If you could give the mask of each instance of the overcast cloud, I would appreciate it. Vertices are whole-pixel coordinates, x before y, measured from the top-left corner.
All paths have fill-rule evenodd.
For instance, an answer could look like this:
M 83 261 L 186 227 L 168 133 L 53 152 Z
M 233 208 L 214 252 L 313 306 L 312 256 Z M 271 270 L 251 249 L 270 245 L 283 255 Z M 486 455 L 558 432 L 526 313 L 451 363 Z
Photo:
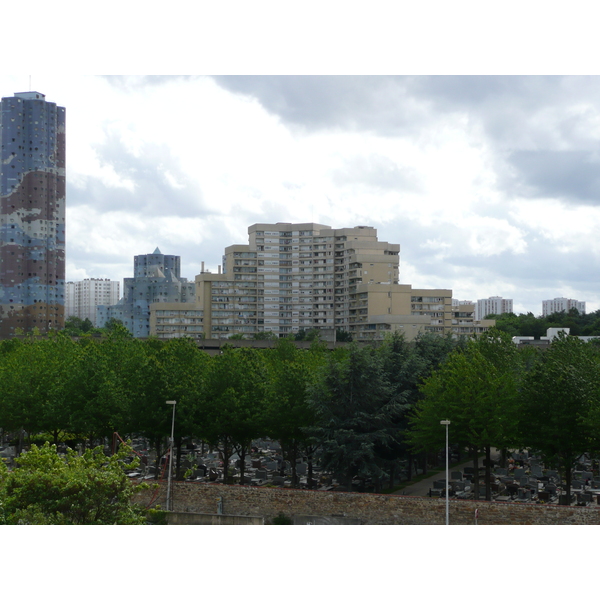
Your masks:
M 588 311 L 599 309 L 600 223 L 600 77 L 452 76 L 435 77 L 325 76 L 244 76 L 52 77 L 32 76 L 32 88 L 67 109 L 67 278 L 104 277 L 121 280 L 132 275 L 133 255 L 151 253 L 158 246 L 163 253 L 181 255 L 182 274 L 193 281 L 202 261 L 215 272 L 226 245 L 247 243 L 247 227 L 256 222 L 319 222 L 336 228 L 370 224 L 378 229 L 380 240 L 401 244 L 400 281 L 418 287 L 451 288 L 456 299 L 471 300 L 497 295 L 513 299 L 516 312 L 541 313 L 541 300 L 564 296 L 587 302 Z M 28 89 L 28 77 L 0 76 L 0 93 L 5 96 Z

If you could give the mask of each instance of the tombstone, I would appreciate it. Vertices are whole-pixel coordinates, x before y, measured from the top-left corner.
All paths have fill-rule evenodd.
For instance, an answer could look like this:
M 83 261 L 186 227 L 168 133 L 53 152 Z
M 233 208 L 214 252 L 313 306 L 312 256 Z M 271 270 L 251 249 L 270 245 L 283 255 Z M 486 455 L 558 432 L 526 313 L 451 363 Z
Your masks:
M 507 476 L 508 472 L 509 471 L 505 468 L 497 467 L 494 469 L 494 473 L 498 476 Z
M 585 481 L 594 479 L 593 478 L 593 473 L 590 471 L 584 471 L 583 470 L 581 479 Z
M 281 476 L 275 475 L 277 476 L 273 476 L 272 480 L 273 484 L 279 486 L 283 486 L 285 482 L 285 478 Z
M 525 469 L 521 468 L 517 468 L 513 470 L 513 475 L 515 479 L 516 480 L 521 479 L 519 478 L 525 475 Z
M 307 467 L 308 467 L 307 463 L 298 463 L 296 466 L 296 471 L 298 475 L 306 475 L 307 473 Z
M 254 474 L 254 478 L 262 480 L 267 480 L 267 471 L 265 470 L 256 470 L 256 471 Z
M 547 470 L 546 472 L 546 476 L 556 479 L 559 477 L 558 472 L 555 470 Z
M 278 469 L 278 462 L 276 461 L 265 461 L 264 467 L 265 469 L 273 471 Z
M 532 465 L 531 468 L 531 474 L 536 477 L 540 477 L 543 476 L 543 472 L 541 466 L 537 465 Z
M 529 484 L 529 477 L 525 476 L 518 477 L 519 483 L 521 486 L 525 486 Z
M 531 491 L 523 488 L 519 488 L 518 491 L 518 499 L 521 500 L 526 501 L 531 499 Z
M 460 471 L 454 471 L 452 472 L 451 473 L 451 479 L 455 481 L 462 481 L 462 472 Z
M 512 496 L 518 493 L 519 487 L 517 484 L 512 483 L 506 485 L 507 492 Z
M 474 467 L 470 466 L 465 466 L 463 469 L 464 473 L 473 475 L 475 471 L 474 472 Z
M 251 467 L 256 469 L 260 469 L 261 467 L 261 459 L 252 459 L 251 462 Z
M 586 506 L 592 502 L 592 494 L 588 493 L 579 493 L 581 494 L 577 494 L 577 504 L 580 506 Z
M 465 482 L 459 481 L 454 481 L 451 483 L 453 491 L 457 492 L 458 491 L 464 491 L 466 485 Z
M 539 491 L 538 494 L 538 500 L 541 501 L 546 502 L 550 501 L 550 493 L 546 491 Z
M 434 489 L 445 489 L 446 487 L 446 480 L 444 479 L 442 480 L 438 480 L 434 481 Z

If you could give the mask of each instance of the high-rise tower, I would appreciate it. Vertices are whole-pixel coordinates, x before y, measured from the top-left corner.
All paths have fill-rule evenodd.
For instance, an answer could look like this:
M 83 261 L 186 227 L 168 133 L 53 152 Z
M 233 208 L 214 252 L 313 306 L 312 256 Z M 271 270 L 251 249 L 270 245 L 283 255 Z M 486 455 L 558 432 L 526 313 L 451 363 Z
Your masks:
M 42 333 L 64 327 L 65 246 L 65 109 L 45 100 L 44 94 L 32 91 L 15 94 L 1 99 L 0 122 L 1 153 L 0 168 L 0 338 L 12 337 L 18 329 L 28 332 L 36 328 Z

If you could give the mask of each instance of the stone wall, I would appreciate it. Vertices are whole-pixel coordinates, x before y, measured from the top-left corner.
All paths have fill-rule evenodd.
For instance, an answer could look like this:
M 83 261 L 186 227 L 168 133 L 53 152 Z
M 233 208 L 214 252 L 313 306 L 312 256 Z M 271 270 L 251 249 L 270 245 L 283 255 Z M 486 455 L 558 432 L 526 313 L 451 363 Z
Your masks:
M 309 522 L 312 516 L 315 523 L 356 523 L 374 525 L 398 524 L 411 525 L 443 525 L 445 521 L 445 499 L 391 495 L 316 491 L 232 485 L 231 486 L 190 482 L 175 482 L 173 486 L 173 512 L 188 513 L 217 514 L 220 501 L 223 514 L 264 518 L 266 524 L 281 513 L 292 518 L 302 515 L 302 519 L 295 522 Z M 541 525 L 575 524 L 600 525 L 600 506 L 583 507 L 460 500 L 451 500 L 449 509 L 450 523 L 464 525 L 475 524 L 475 510 L 478 509 L 478 525 L 498 525 L 522 524 Z M 134 500 L 145 506 L 166 506 L 166 484 L 162 483 L 159 488 L 144 490 L 135 496 Z

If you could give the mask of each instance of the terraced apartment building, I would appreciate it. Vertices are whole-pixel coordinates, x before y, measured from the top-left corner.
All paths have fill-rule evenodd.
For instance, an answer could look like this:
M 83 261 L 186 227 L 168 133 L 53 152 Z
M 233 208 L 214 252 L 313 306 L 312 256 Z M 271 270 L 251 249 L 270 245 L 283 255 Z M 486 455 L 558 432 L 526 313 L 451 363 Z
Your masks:
M 285 337 L 303 330 L 318 329 L 325 339 L 334 339 L 335 331 L 350 332 L 355 340 L 382 339 L 387 332 L 401 330 L 410 341 L 420 332 L 467 334 L 480 333 L 490 326 L 490 322 L 474 322 L 474 309 L 457 311 L 452 307 L 452 291 L 448 289 L 414 289 L 408 284 L 399 284 L 399 244 L 378 241 L 376 228 L 363 226 L 338 229 L 315 223 L 277 223 L 273 224 L 255 224 L 249 227 L 249 244 L 226 247 L 222 268 L 218 273 L 203 272 L 196 276 L 196 301 L 192 316 L 190 306 L 164 305 L 151 307 L 151 333 L 164 338 L 188 335 L 210 339 L 224 339 L 241 334 L 248 338 L 260 333 L 270 333 L 278 337 Z

